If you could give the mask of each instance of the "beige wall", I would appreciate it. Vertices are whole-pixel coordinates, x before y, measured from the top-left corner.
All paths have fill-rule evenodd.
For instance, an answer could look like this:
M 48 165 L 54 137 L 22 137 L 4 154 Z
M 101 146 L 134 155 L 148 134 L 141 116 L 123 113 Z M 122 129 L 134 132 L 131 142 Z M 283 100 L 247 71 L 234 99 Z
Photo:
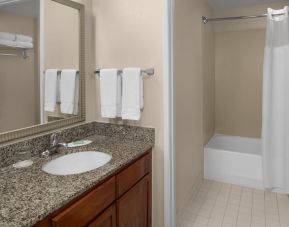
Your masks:
M 215 37 L 212 23 L 206 25 L 202 25 L 202 66 L 203 74 L 202 72 L 203 78 L 203 134 L 204 138 L 203 139 L 205 145 L 215 133 Z M 210 12 L 206 11 L 203 15 L 211 15 L 211 10 Z
M 38 81 L 36 77 L 35 64 L 37 57 L 37 39 L 33 36 L 36 34 L 37 26 L 36 20 L 32 17 L 19 16 L 11 13 L 0 11 L 0 31 L 28 35 L 35 38 L 35 43 L 34 41 L 35 48 L 28 51 L 29 58 L 24 60 L 22 57 L 16 57 L 0 56 L 0 129 L 0 133 L 34 125 L 38 123 L 39 117 L 37 113 L 38 105 Z M 14 50 L 10 48 L 1 48 L 0 52 L 21 55 L 22 53 L 20 49 Z
M 79 69 L 79 14 L 78 10 L 72 8 L 58 3 L 50 0 L 45 0 L 44 3 L 44 69 Z
M 203 28 L 201 21 L 202 14 L 210 15 L 210 10 L 207 6 L 204 1 L 198 0 L 179 0 L 175 2 L 175 79 L 176 93 L 175 100 L 176 104 L 175 108 L 176 112 L 176 132 L 176 181 L 177 211 L 179 214 L 185 203 L 193 193 L 203 175 L 203 144 L 204 140 L 203 135 L 203 102 L 206 102 L 206 110 L 212 111 L 212 107 L 208 107 L 208 103 L 213 103 L 212 97 L 213 93 L 203 95 L 203 84 L 206 89 L 213 86 L 213 58 L 209 57 L 207 64 L 208 69 L 204 70 L 203 63 L 203 59 L 209 54 L 213 55 L 213 49 L 210 50 L 212 39 L 207 37 L 203 39 L 205 34 L 212 34 L 207 28 Z M 211 112 L 206 118 L 212 118 L 209 122 L 213 122 L 213 116 Z M 212 126 L 206 128 L 207 133 L 210 134 L 211 128 Z M 206 48 L 204 43 L 210 43 Z M 206 81 L 204 84 L 204 77 Z
M 215 23 L 215 50 L 216 54 L 215 61 L 216 93 L 215 124 L 216 133 L 249 137 L 261 137 L 262 99 L 262 80 L 263 58 L 265 42 L 265 34 L 266 18 L 255 19 Z M 286 5 L 285 1 L 280 3 L 259 5 L 245 8 L 215 12 L 215 16 L 252 15 L 264 13 L 268 7 L 275 8 L 282 8 Z
M 260 137 L 261 132 L 262 90 L 262 81 L 263 53 L 265 41 L 265 30 L 254 30 L 227 32 L 217 33 L 215 42 L 216 50 L 216 132 L 229 135 L 234 135 L 250 137 Z
M 153 226 L 158 227 L 163 227 L 163 129 L 163 93 L 162 42 L 163 38 L 162 35 L 163 1 L 147 0 L 125 0 L 94 0 L 93 5 L 95 24 L 94 28 L 95 32 L 94 38 L 95 42 L 95 68 L 115 67 L 120 68 L 128 67 L 155 68 L 155 76 L 145 79 L 144 86 L 145 105 L 140 122 L 127 121 L 125 122 L 116 122 L 122 124 L 128 124 L 152 127 L 156 128 L 156 144 L 153 153 Z M 99 77 L 93 77 L 92 83 L 97 85 L 90 85 L 93 89 L 94 93 L 90 105 L 96 105 L 96 114 L 95 119 L 98 121 L 108 121 L 100 117 L 99 94 Z

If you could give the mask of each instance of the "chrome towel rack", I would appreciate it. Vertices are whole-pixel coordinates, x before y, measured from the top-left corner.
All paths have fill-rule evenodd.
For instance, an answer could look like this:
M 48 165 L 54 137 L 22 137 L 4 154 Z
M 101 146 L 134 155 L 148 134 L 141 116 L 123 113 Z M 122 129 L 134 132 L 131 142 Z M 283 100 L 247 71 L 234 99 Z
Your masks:
M 57 70 L 57 74 L 60 74 L 62 71 L 63 70 Z M 46 72 L 46 70 L 43 70 L 44 75 Z M 77 70 L 76 73 L 79 73 L 79 70 Z
M 152 76 L 156 73 L 155 72 L 154 68 L 146 68 L 148 69 L 143 69 L 141 70 L 141 74 L 145 76 Z M 100 73 L 101 69 L 97 69 L 93 72 L 96 74 L 100 75 Z M 124 70 L 118 70 L 118 72 L 120 75 L 123 71 Z
M 23 49 L 22 52 L 21 56 L 20 54 L 16 54 L 4 53 L 0 53 L 1 56 L 6 56 L 19 57 L 23 57 L 21 58 L 26 59 L 30 56 L 27 55 L 27 53 L 26 49 Z

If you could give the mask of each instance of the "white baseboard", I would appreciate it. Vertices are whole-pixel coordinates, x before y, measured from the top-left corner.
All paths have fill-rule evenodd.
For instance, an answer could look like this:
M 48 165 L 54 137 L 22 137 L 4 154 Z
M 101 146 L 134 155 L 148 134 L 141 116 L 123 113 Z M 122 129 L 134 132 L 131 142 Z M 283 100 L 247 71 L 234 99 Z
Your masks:
M 255 179 L 251 179 L 239 176 L 228 175 L 216 172 L 212 173 L 208 173 L 207 171 L 204 176 L 205 179 L 217 181 L 226 183 L 247 187 L 264 190 L 262 189 L 264 189 L 262 180 Z

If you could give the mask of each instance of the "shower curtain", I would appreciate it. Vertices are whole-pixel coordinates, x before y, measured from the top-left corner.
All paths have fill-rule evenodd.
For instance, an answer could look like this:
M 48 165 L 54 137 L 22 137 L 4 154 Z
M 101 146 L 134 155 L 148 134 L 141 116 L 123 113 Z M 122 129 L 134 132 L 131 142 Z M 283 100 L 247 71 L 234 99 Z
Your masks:
M 289 27 L 288 6 L 281 10 L 276 10 L 268 9 L 267 30 L 264 62 L 263 89 L 262 139 L 263 163 L 264 188 L 274 191 L 277 191 L 289 194 Z M 273 15 L 284 13 L 282 16 L 273 16 Z

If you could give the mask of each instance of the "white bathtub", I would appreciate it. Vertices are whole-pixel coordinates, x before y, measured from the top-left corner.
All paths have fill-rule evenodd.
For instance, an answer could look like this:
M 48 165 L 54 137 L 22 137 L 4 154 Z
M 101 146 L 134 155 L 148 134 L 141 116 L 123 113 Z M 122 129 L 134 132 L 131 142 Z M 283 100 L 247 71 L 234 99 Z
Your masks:
M 216 134 L 209 142 L 204 148 L 204 177 L 207 179 L 219 181 L 254 188 L 263 189 L 262 163 L 261 148 L 261 139 L 247 138 L 243 137 L 231 136 Z

